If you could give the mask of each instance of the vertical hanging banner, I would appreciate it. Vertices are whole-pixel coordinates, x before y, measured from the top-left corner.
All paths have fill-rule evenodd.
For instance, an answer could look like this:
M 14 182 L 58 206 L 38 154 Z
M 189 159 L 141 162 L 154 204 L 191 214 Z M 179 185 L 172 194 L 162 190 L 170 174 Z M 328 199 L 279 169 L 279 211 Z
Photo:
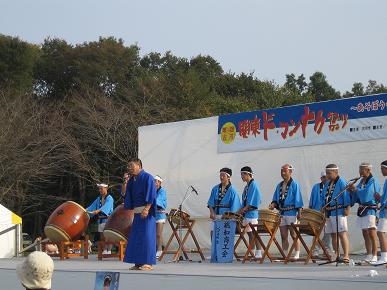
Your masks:
M 247 112 L 218 116 L 218 153 L 222 153 L 288 147 L 324 144 L 387 138 L 387 93 L 367 96 L 356 97 L 329 101 L 284 107 L 272 109 Z
M 236 220 L 214 220 L 214 230 L 212 236 L 211 259 L 211 263 L 232 263 L 234 254 L 234 242 L 236 226 Z

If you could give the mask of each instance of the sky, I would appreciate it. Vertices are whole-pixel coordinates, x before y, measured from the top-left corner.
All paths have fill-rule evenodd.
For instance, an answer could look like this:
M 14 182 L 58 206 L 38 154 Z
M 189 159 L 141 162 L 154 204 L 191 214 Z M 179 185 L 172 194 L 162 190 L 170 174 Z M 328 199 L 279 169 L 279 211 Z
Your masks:
M 353 83 L 359 81 L 365 83 L 370 79 L 387 84 L 387 1 L 381 0 L 188 0 L 55 0 L 0 0 L 0 34 L 15 36 L 32 43 L 42 43 L 47 37 L 64 39 L 68 42 L 74 44 L 97 40 L 101 36 L 112 36 L 123 39 L 126 45 L 137 44 L 141 49 L 141 56 L 150 52 L 163 52 L 170 51 L 177 56 L 189 58 L 199 55 L 210 55 L 218 61 L 226 72 L 252 73 L 261 80 L 273 80 L 279 84 L 283 84 L 287 73 L 303 74 L 308 77 L 316 71 L 322 71 L 333 86 L 342 92 L 351 89 Z

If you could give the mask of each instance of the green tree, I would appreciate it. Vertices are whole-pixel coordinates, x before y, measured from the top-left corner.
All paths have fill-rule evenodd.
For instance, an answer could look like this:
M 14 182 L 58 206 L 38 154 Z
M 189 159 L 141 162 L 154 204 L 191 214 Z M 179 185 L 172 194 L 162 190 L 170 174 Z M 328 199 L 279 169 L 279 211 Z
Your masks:
M 20 40 L 19 38 L 6 36 L 0 34 L 0 88 L 12 89 L 23 92 L 31 90 L 33 81 L 33 68 L 39 52 L 39 48 L 36 46 Z

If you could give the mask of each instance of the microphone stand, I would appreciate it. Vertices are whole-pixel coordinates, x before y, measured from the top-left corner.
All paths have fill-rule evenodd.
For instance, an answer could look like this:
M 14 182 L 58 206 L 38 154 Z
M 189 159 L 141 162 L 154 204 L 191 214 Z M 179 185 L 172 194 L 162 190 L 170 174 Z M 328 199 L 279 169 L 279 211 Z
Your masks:
M 181 202 L 178 208 L 180 213 L 179 218 L 179 226 L 178 224 L 179 230 L 179 236 L 180 244 L 182 241 L 182 224 L 183 226 L 182 217 L 182 209 L 183 205 L 188 199 L 194 191 L 192 187 L 193 186 L 188 186 L 188 187 L 182 201 Z M 181 253 L 179 257 L 179 258 L 173 261 L 174 263 L 184 260 L 184 259 Z M 183 245 L 181 245 L 181 250 L 183 253 Z M 192 261 L 188 259 L 187 259 L 187 261 Z M 190 187 L 192 189 L 189 191 Z M 179 246 L 180 248 L 180 245 Z
M 358 177 L 353 180 L 354 181 L 350 183 L 341 191 L 338 194 L 334 199 L 335 205 L 335 210 L 336 218 L 335 216 L 336 222 L 336 258 L 334 261 L 330 261 L 318 264 L 321 265 L 325 265 L 329 264 L 336 263 L 336 268 L 340 263 L 344 263 L 343 259 L 340 256 L 340 252 L 339 235 L 338 216 L 338 200 L 343 194 L 346 191 L 360 179 L 362 177 Z M 320 210 L 325 210 L 331 202 L 329 202 Z

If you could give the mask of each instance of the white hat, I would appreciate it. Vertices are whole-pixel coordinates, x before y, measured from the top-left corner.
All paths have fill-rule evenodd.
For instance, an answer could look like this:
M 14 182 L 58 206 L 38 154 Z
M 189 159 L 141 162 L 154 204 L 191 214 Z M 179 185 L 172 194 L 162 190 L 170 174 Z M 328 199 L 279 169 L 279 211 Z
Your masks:
M 32 289 L 51 289 L 51 280 L 54 268 L 54 263 L 51 257 L 46 254 L 45 252 L 35 251 L 30 254 L 23 262 L 16 266 L 16 270 L 18 277 L 25 288 Z
M 321 171 L 320 176 L 322 177 L 326 176 L 326 172 L 325 171 Z
M 101 184 L 97 184 L 97 188 L 98 187 L 108 188 L 108 185 L 104 183 L 99 183 Z
M 159 181 L 162 182 L 163 182 L 163 180 L 159 175 L 155 175 L 157 176 L 154 176 L 154 179 Z

